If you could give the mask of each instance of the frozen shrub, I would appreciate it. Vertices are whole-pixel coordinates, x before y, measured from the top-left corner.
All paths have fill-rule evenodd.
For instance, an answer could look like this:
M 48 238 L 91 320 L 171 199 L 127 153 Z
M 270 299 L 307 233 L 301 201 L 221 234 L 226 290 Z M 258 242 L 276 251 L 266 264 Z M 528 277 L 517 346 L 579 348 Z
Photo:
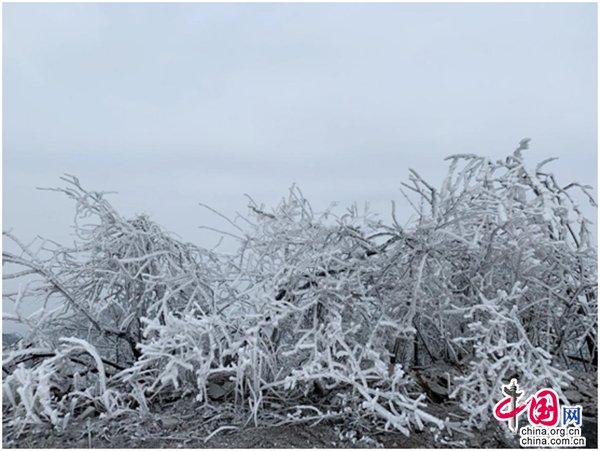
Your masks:
M 32 327 L 31 349 L 18 348 L 5 354 L 4 405 L 15 417 L 61 424 L 92 411 L 115 416 L 128 409 L 149 410 L 166 399 L 189 394 L 206 407 L 259 426 L 342 417 L 356 427 L 397 430 L 407 434 L 428 424 L 442 428 L 446 423 L 432 414 L 418 376 L 419 368 L 440 365 L 453 369 L 450 396 L 459 399 L 466 412 L 464 428 L 484 427 L 499 387 L 513 377 L 532 389 L 548 385 L 558 390 L 570 381 L 569 367 L 597 371 L 597 294 L 596 253 L 589 226 L 571 192 L 577 188 L 594 203 L 586 187 L 574 183 L 562 187 L 544 167 L 548 160 L 529 170 L 522 159 L 526 139 L 513 154 L 500 162 L 473 155 L 451 155 L 448 176 L 437 189 L 411 170 L 408 199 L 418 213 L 416 219 L 403 228 L 393 213 L 389 225 L 353 207 L 338 215 L 333 208 L 316 214 L 297 187 L 271 211 L 250 200 L 249 216 L 228 221 L 240 243 L 233 256 L 205 250 L 173 238 L 145 216 L 123 219 L 99 193 L 85 191 L 74 177 L 66 178 L 67 187 L 59 190 L 75 200 L 77 241 L 72 248 L 49 242 L 25 245 L 9 232 L 4 233 L 17 251 L 6 251 L 2 257 L 12 272 L 4 277 L 23 280 L 20 291 L 3 295 L 17 304 L 16 318 Z M 17 306 L 23 302 L 40 302 L 41 310 L 25 318 Z
M 549 159 L 530 171 L 524 164 L 521 153 L 528 147 L 525 139 L 514 154 L 503 161 L 492 162 L 488 159 L 471 155 L 452 155 L 449 175 L 438 192 L 413 172 L 411 187 L 423 200 L 415 229 L 428 260 L 419 276 L 425 279 L 417 313 L 432 315 L 436 335 L 446 337 L 444 355 L 446 360 L 464 366 L 464 374 L 454 391 L 470 414 L 468 424 L 486 424 L 495 394 L 500 393 L 501 385 L 516 376 L 528 387 L 550 386 L 558 390 L 570 380 L 566 369 L 574 366 L 597 367 L 597 334 L 596 251 L 590 244 L 589 222 L 582 214 L 569 190 L 579 187 L 595 206 L 586 188 L 574 183 L 561 188 L 552 174 L 542 170 Z
M 32 246 L 25 246 L 9 232 L 3 233 L 17 248 L 16 252 L 4 252 L 3 263 L 21 266 L 26 274 L 33 278 L 20 293 L 4 295 L 9 299 L 43 305 L 35 317 L 35 330 L 43 334 L 44 340 L 53 340 L 56 345 L 60 336 L 74 336 L 90 340 L 105 357 L 125 365 L 139 357 L 137 346 L 143 334 L 142 318 L 162 318 L 171 311 L 181 311 L 186 305 L 197 303 L 202 309 L 209 309 L 212 296 L 211 289 L 205 281 L 207 266 L 202 262 L 208 253 L 172 238 L 144 215 L 129 220 L 121 217 L 105 199 L 103 193 L 89 192 L 83 189 L 75 177 L 66 177 L 67 188 L 56 190 L 66 194 L 76 202 L 75 231 L 77 240 L 71 248 L 43 240 L 34 251 Z

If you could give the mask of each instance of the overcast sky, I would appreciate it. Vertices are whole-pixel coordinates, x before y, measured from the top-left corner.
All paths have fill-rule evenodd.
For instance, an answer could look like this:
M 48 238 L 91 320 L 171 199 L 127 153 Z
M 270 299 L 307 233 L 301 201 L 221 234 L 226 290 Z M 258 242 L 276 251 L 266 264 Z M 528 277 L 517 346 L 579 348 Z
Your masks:
M 511 152 L 522 137 L 534 138 L 526 157 L 532 162 L 556 155 L 561 160 L 552 167 L 562 180 L 573 179 L 596 186 L 597 94 L 596 4 L 285 4 L 279 5 L 185 4 L 3 4 L 3 227 L 26 239 L 38 234 L 67 241 L 73 213 L 72 203 L 55 193 L 36 191 L 37 186 L 58 186 L 61 173 L 75 174 L 90 189 L 119 191 L 111 201 L 126 216 L 144 212 L 185 240 L 209 246 L 217 237 L 197 228 L 200 224 L 224 225 L 196 204 L 201 201 L 228 215 L 247 211 L 244 193 L 273 206 L 295 181 L 319 209 L 336 200 L 344 204 L 367 201 L 386 218 L 392 198 L 403 205 L 399 187 L 412 167 L 437 183 L 446 170 L 445 155 L 469 151 L 499 158 Z

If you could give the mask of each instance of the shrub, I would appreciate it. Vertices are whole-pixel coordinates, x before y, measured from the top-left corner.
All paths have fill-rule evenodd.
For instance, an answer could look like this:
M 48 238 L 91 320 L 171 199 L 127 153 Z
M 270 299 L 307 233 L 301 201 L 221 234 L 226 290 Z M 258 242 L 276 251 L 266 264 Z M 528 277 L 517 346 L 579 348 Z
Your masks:
M 390 225 L 352 207 L 340 215 L 331 208 L 317 215 L 297 187 L 271 212 L 250 201 L 248 217 L 230 223 L 239 242 L 238 252 L 230 256 L 178 241 L 145 216 L 123 219 L 100 193 L 86 191 L 75 177 L 66 177 L 67 187 L 58 190 L 75 200 L 77 241 L 72 248 L 49 242 L 26 246 L 10 232 L 3 233 L 20 251 L 3 253 L 4 264 L 21 269 L 3 276 L 24 281 L 19 292 L 3 294 L 14 303 L 43 303 L 39 312 L 27 318 L 18 313 L 14 318 L 32 326 L 31 347 L 5 352 L 4 407 L 21 421 L 66 425 L 70 418 L 97 412 L 110 416 L 137 409 L 145 412 L 168 397 L 191 394 L 206 407 L 242 417 L 256 425 L 343 418 L 357 427 L 398 430 L 407 434 L 428 424 L 441 428 L 448 424 L 429 409 L 433 398 L 419 378 L 419 368 L 441 366 L 452 369 L 450 396 L 458 399 L 466 412 L 464 428 L 486 425 L 494 395 L 511 376 L 533 389 L 546 384 L 558 390 L 570 381 L 569 367 L 597 368 L 596 248 L 591 244 L 590 225 L 570 193 L 576 187 L 595 204 L 586 187 L 573 183 L 563 187 L 543 168 L 548 159 L 530 171 L 522 160 L 527 141 L 502 162 L 472 155 L 451 155 L 448 175 L 438 190 L 411 170 L 408 199 L 418 215 L 406 228 L 401 226 L 393 213 Z M 56 297 L 58 308 L 49 307 Z

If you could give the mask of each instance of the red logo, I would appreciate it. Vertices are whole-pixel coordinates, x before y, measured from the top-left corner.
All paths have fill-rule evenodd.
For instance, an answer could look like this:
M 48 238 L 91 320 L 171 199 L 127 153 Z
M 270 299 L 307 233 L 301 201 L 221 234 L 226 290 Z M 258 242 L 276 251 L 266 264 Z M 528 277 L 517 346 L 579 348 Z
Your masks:
M 529 419 L 532 424 L 547 426 L 556 426 L 559 421 L 559 403 L 557 393 L 552 389 L 545 389 L 538 391 L 535 395 L 530 398 L 529 415 Z
M 524 411 L 528 409 L 529 415 L 529 420 L 531 424 L 551 427 L 557 425 L 559 421 L 559 402 L 557 393 L 552 389 L 543 389 L 539 391 L 524 402 L 520 402 L 520 397 L 522 393 L 518 391 L 518 386 L 515 378 L 509 385 L 503 386 L 503 393 L 507 395 L 504 399 L 497 403 L 494 409 L 494 414 L 497 419 L 503 421 L 508 420 L 510 429 L 516 434 L 518 427 L 518 416 Z

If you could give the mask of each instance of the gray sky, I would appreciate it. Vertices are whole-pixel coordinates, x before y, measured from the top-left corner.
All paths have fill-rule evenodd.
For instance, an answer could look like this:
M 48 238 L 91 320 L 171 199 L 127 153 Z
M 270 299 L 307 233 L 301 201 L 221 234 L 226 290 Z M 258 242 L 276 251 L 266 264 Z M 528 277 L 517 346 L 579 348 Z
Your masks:
M 4 4 L 3 117 L 3 225 L 27 240 L 37 234 L 68 241 L 73 213 L 72 204 L 58 194 L 36 191 L 35 186 L 58 186 L 61 173 L 73 173 L 90 189 L 119 191 L 110 199 L 125 216 L 143 212 L 186 240 L 210 247 L 217 239 L 197 225 L 225 226 L 196 203 L 203 202 L 228 215 L 246 211 L 244 193 L 273 206 L 295 181 L 318 209 L 338 200 L 342 205 L 367 201 L 387 219 L 391 199 L 405 205 L 398 188 L 412 167 L 438 184 L 446 170 L 445 155 L 469 151 L 499 158 L 512 151 L 523 136 L 533 137 L 529 162 L 558 155 L 553 171 L 561 178 L 597 185 L 596 4 L 285 4 L 281 5 L 185 4 Z

